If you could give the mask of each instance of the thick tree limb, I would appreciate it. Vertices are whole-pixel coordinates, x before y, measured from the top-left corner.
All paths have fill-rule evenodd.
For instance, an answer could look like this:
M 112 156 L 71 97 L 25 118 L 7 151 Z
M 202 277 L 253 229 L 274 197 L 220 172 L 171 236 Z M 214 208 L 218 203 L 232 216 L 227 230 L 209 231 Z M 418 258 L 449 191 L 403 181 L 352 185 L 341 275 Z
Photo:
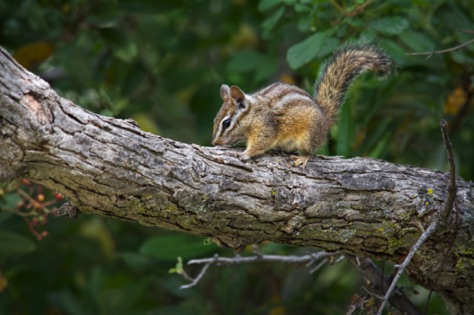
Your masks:
M 130 122 L 93 114 L 60 97 L 41 79 L 23 69 L 4 50 L 0 51 L 0 182 L 23 176 L 62 194 L 82 212 L 113 217 L 212 238 L 217 243 L 236 248 L 266 240 L 282 243 L 314 247 L 400 263 L 446 200 L 449 175 L 442 172 L 394 164 L 366 158 L 313 157 L 305 169 L 292 167 L 288 156 L 270 154 L 248 163 L 240 162 L 235 149 L 210 148 L 180 143 L 144 132 Z M 414 257 L 407 270 L 413 281 L 442 295 L 456 314 L 474 313 L 474 256 L 473 245 L 474 223 L 474 190 L 470 184 L 458 177 L 456 203 L 459 219 L 453 221 L 454 213 L 450 214 L 450 222 L 456 223 L 438 230 L 427 240 Z M 447 256 L 439 256 L 454 243 Z

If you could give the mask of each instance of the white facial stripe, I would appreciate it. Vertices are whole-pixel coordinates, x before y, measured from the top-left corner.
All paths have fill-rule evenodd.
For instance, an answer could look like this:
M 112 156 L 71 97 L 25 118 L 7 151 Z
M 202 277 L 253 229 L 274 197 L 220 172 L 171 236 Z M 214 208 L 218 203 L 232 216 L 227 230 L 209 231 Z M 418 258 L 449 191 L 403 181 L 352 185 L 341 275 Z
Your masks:
M 228 115 L 224 117 L 219 123 L 219 127 L 215 137 L 216 139 L 220 137 L 224 131 L 222 125 L 225 120 L 230 118 L 230 116 Z M 231 127 L 227 128 L 228 129 Z
M 233 129 L 235 125 L 240 118 L 246 111 L 238 111 L 232 116 L 229 115 L 223 118 L 219 126 L 219 130 L 218 134 L 220 135 L 225 133 Z M 226 119 L 230 119 L 230 123 L 228 128 L 224 130 L 223 127 L 223 123 Z
M 220 120 L 216 134 L 213 140 L 214 141 L 219 138 L 224 137 L 224 134 L 231 132 L 238 123 L 240 117 L 246 115 L 249 110 L 249 105 L 257 100 L 254 96 L 245 95 L 245 100 L 244 100 L 246 105 L 244 109 L 241 109 L 237 106 L 235 109 L 227 111 L 227 115 Z M 230 119 L 230 123 L 228 127 L 224 130 L 223 126 L 223 122 L 228 119 Z
M 296 102 L 306 102 L 308 101 L 313 102 L 312 98 L 308 95 L 292 93 L 289 93 L 282 98 L 277 102 L 276 102 L 274 106 L 277 107 L 283 107 L 289 104 Z

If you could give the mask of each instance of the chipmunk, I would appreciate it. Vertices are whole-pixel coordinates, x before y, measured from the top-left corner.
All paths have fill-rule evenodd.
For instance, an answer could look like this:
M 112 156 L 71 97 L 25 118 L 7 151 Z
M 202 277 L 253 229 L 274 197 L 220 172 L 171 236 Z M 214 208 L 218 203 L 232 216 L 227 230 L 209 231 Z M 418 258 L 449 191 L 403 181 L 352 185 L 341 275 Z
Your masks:
M 338 50 L 326 64 L 320 78 L 316 81 L 314 89 L 314 97 L 298 87 L 283 83 L 275 83 L 253 94 L 246 94 L 237 86 L 222 85 L 220 89 L 220 95 L 224 103 L 214 119 L 212 145 L 233 145 L 246 139 L 247 144 L 246 149 L 241 155 L 242 160 L 247 160 L 273 149 L 289 152 L 298 151 L 299 156 L 294 156 L 294 165 L 305 167 L 307 162 L 316 149 L 326 141 L 331 126 L 335 123 L 338 110 L 344 99 L 347 89 L 355 77 L 365 70 L 373 70 L 377 75 L 384 76 L 390 72 L 393 66 L 393 61 L 378 48 L 372 45 L 352 45 Z

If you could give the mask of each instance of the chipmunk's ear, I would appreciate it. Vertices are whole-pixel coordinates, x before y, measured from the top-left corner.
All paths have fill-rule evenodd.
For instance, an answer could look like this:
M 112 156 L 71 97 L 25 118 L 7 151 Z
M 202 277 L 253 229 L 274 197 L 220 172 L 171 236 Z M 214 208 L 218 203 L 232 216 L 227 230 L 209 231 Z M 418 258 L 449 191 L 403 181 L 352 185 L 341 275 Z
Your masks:
M 229 99 L 230 95 L 230 89 L 228 85 L 224 84 L 222 84 L 220 88 L 220 95 L 223 101 L 225 102 Z
M 230 89 L 230 95 L 237 105 L 239 109 L 245 109 L 246 107 L 245 99 L 245 95 L 242 90 L 238 87 L 236 86 L 232 86 Z

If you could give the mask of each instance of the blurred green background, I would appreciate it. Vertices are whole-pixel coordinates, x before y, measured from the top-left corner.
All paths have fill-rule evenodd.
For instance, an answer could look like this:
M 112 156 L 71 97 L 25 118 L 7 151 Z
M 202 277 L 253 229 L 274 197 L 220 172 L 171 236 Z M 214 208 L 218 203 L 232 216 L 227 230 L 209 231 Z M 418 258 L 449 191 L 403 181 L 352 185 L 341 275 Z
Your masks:
M 292 83 L 310 91 L 322 64 L 338 46 L 356 42 L 377 42 L 397 62 L 397 73 L 381 82 L 368 73 L 354 82 L 341 109 L 338 126 L 334 127 L 327 145 L 320 150 L 320 154 L 374 157 L 392 162 L 446 170 L 446 159 L 438 124 L 441 117 L 448 121 L 459 175 L 468 180 L 474 179 L 474 145 L 473 84 L 474 44 L 443 54 L 414 56 L 406 53 L 447 49 L 467 42 L 474 37 L 474 7 L 471 1 L 423 0 L 356 1 L 278 0 L 162 0 L 19 0 L 0 2 L 0 42 L 23 66 L 47 80 L 59 94 L 96 113 L 136 120 L 143 129 L 178 141 L 210 145 L 213 118 L 220 106 L 219 88 L 222 83 L 237 85 L 249 93 L 275 81 Z M 363 279 L 345 261 L 310 274 L 306 267 L 265 263 L 226 267 L 212 267 L 196 287 L 186 290 L 178 288 L 187 282 L 179 275 L 168 271 L 176 265 L 178 255 L 185 261 L 214 254 L 233 255 L 230 250 L 220 249 L 203 239 L 111 219 L 81 215 L 77 219 L 55 218 L 49 211 L 62 202 L 61 197 L 28 181 L 0 185 L 0 314 L 260 314 L 345 314 L 352 302 L 365 295 Z M 260 248 L 266 253 L 303 254 L 313 250 L 266 243 Z M 410 283 L 404 280 L 408 292 L 421 308 L 426 306 L 428 292 L 418 287 L 412 292 Z M 428 314 L 446 314 L 441 298 L 435 296 L 429 303 Z M 200 270 L 196 267 L 187 269 L 193 276 Z

